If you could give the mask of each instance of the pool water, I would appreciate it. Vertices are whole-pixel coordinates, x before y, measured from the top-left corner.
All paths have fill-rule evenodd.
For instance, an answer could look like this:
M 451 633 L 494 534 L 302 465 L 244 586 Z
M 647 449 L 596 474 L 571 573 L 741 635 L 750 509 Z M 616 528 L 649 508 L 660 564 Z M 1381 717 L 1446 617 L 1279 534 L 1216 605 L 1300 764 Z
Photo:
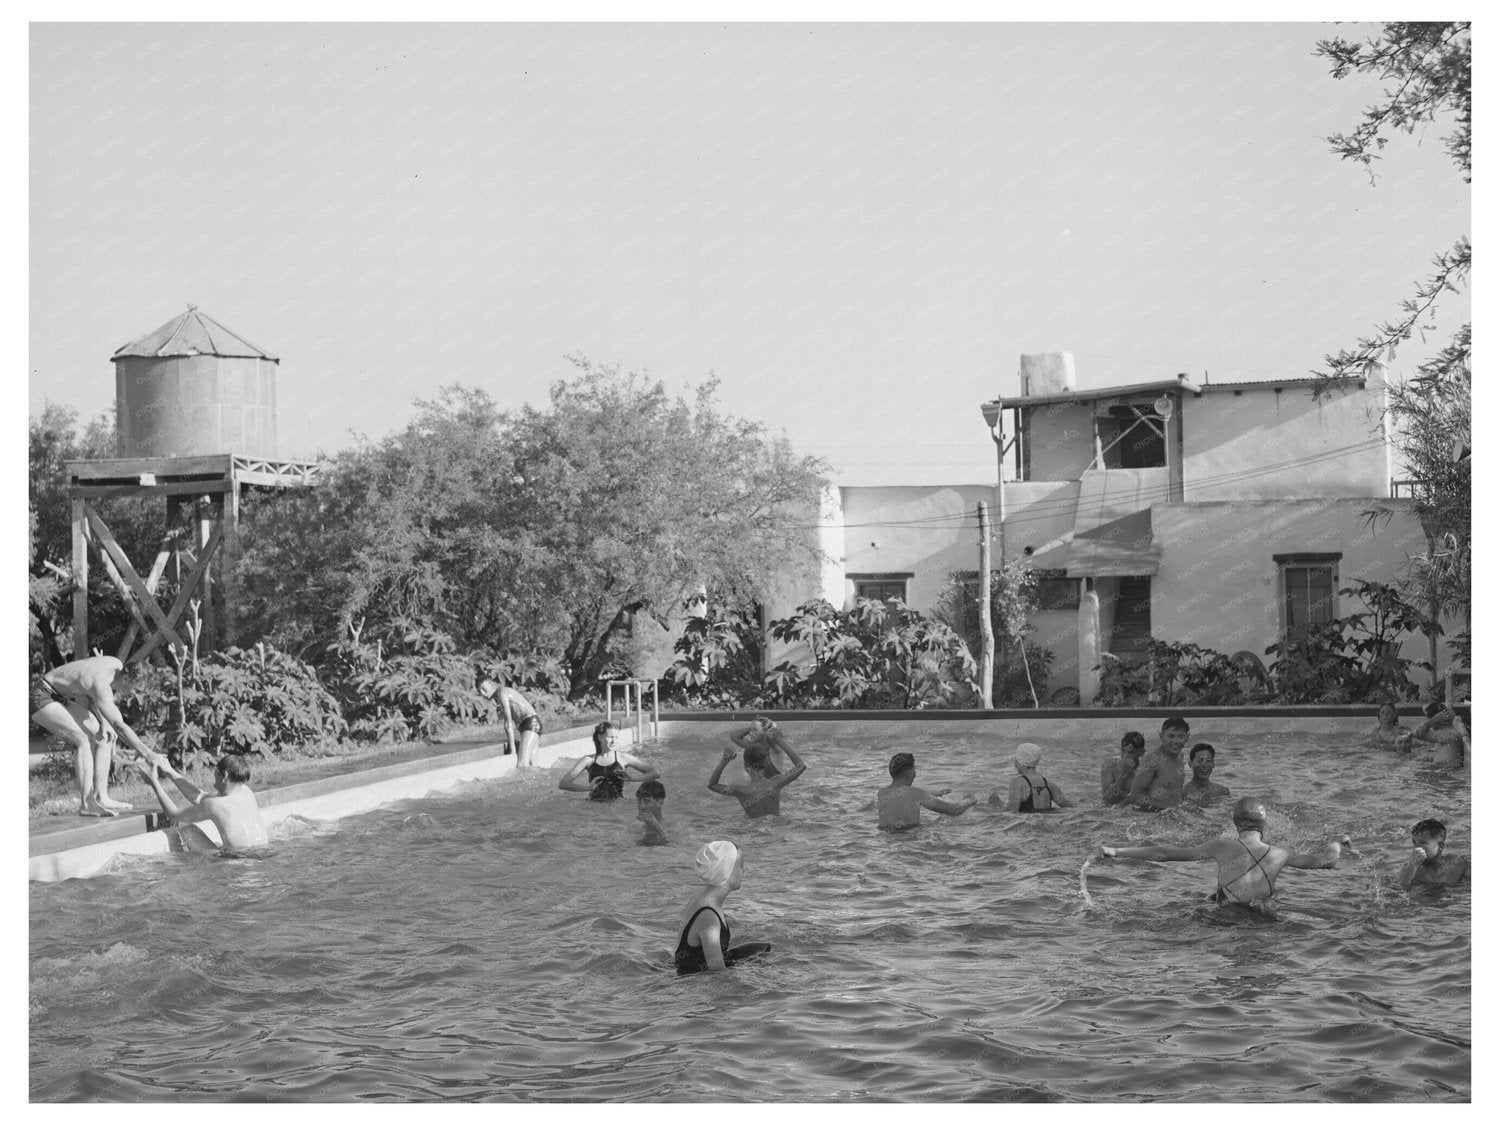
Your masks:
M 728 726 L 690 726 L 641 751 L 664 775 L 669 846 L 640 847 L 634 799 L 604 805 L 555 789 L 563 764 L 327 823 L 293 819 L 273 829 L 274 856 L 258 861 L 191 856 L 123 857 L 98 878 L 31 884 L 30 1095 L 33 1101 L 1054 1101 L 1468 1101 L 1471 1089 L 1470 888 L 1405 893 L 1393 883 L 1417 818 L 1446 820 L 1451 852 L 1470 850 L 1469 777 L 1322 736 L 1264 738 L 1221 752 L 1214 780 L 1268 801 L 1271 841 L 1310 847 L 1327 833 L 1350 832 L 1363 854 L 1330 871 L 1283 871 L 1275 917 L 1233 918 L 1203 905 L 1214 865 L 1091 862 L 1084 896 L 1079 870 L 1099 842 L 1192 844 L 1229 830 L 1226 808 L 1153 814 L 1097 807 L 1099 766 L 1114 748 L 1091 739 L 1046 740 L 1042 771 L 1082 806 L 1049 816 L 1010 815 L 982 806 L 957 819 L 927 814 L 917 832 L 881 833 L 871 803 L 892 752 L 915 751 L 921 786 L 987 793 L 1008 781 L 1014 736 L 996 722 L 785 724 L 811 768 L 783 794 L 783 816 L 747 822 L 735 801 L 705 790 Z M 726 904 L 736 941 L 771 941 L 774 951 L 728 973 L 678 978 L 668 968 L 697 846 L 722 836 L 745 848 L 745 884 Z

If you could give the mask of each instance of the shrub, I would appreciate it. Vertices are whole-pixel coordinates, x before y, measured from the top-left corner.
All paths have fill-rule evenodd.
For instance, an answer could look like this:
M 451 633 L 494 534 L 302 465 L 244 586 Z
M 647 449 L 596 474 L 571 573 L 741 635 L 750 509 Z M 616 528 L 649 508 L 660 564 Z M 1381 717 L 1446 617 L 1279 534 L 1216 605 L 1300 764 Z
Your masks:
M 292 655 L 262 645 L 250 650 L 232 648 L 169 667 L 138 665 L 126 689 L 118 697 L 122 712 L 134 730 L 155 734 L 170 759 L 180 766 L 194 766 L 229 753 L 271 756 L 286 748 L 304 749 L 338 741 L 348 729 L 336 699 L 323 686 L 313 668 Z

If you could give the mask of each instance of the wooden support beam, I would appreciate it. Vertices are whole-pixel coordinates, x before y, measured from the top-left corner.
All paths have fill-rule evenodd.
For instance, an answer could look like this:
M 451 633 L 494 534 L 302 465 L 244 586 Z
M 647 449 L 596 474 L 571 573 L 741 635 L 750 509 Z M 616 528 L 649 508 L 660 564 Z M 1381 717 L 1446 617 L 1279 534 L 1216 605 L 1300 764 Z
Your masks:
M 149 485 L 131 484 L 105 484 L 71 485 L 68 490 L 68 495 L 75 498 L 98 499 L 119 498 L 144 494 L 175 496 L 188 496 L 220 494 L 230 491 L 233 487 L 232 482 L 225 480 L 210 480 Z
M 163 543 L 145 583 L 147 591 L 154 599 L 167 564 L 173 553 L 169 545 L 170 536 L 164 538 Z M 141 624 L 137 621 L 133 621 L 127 630 L 125 637 L 117 652 L 117 656 L 123 663 L 141 631 Z
M 123 582 L 128 585 L 128 592 L 121 591 L 129 605 L 132 593 L 142 611 L 151 618 L 160 636 L 169 638 L 177 645 L 183 644 L 169 618 L 163 614 L 154 597 L 149 593 L 101 517 L 90 508 L 86 512 L 89 524 L 103 549 L 101 554 L 112 577 L 118 583 Z M 151 627 L 141 620 L 143 630 Z
M 181 617 L 222 541 L 222 524 L 216 524 L 200 557 L 187 578 L 183 580 L 177 595 L 167 616 L 168 620 L 175 624 Z M 152 653 L 160 644 L 165 637 L 164 633 L 158 632 L 146 640 L 140 651 L 133 656 L 133 660 L 139 661 Z
M 74 588 L 73 593 L 73 659 L 81 659 L 89 655 L 88 642 L 88 554 L 86 532 L 86 502 L 75 498 L 72 502 L 72 561 Z

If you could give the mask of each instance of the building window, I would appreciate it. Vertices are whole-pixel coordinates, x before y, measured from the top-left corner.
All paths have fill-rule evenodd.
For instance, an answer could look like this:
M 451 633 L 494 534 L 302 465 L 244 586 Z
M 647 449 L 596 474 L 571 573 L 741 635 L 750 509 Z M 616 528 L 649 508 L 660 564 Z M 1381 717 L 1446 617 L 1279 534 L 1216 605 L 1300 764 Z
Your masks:
M 886 601 L 897 599 L 906 602 L 907 584 L 906 579 L 864 579 L 854 581 L 856 598 Z
M 1069 578 L 1064 569 L 1036 569 L 1036 591 L 1037 611 L 1069 611 L 1078 609 L 1080 596 L 1079 589 L 1081 581 L 1077 578 Z
M 1279 570 L 1282 606 L 1282 632 L 1287 639 L 1295 639 L 1304 634 L 1309 626 L 1332 621 L 1337 615 L 1338 562 L 1342 558 L 1340 553 L 1305 554 L 1274 555 Z
M 1106 413 L 1095 416 L 1099 469 L 1140 469 L 1166 466 L 1166 423 L 1149 404 L 1111 405 Z

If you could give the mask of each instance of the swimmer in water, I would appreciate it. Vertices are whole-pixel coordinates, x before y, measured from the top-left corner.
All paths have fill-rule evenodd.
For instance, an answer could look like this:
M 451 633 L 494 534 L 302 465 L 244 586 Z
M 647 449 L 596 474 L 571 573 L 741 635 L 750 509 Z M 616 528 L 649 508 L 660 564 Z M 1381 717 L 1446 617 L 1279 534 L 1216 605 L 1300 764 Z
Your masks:
M 1464 746 L 1463 737 L 1457 726 L 1457 718 L 1454 712 L 1442 702 L 1432 702 L 1425 709 L 1426 720 L 1412 734 L 1412 739 L 1434 744 L 1433 764 L 1442 767 L 1461 767 L 1464 763 Z
M 877 791 L 878 827 L 885 829 L 900 829 L 916 827 L 920 824 L 920 813 L 923 808 L 945 815 L 959 816 L 976 803 L 978 798 L 971 796 L 958 804 L 940 798 L 951 790 L 943 789 L 930 793 L 913 785 L 916 773 L 914 755 L 903 751 L 892 757 L 888 767 L 892 782 Z
M 666 793 L 664 786 L 659 780 L 649 780 L 643 782 L 638 786 L 636 794 L 638 804 L 637 819 L 643 823 L 644 830 L 640 843 L 650 845 L 661 845 L 669 842 L 663 817 L 663 809 Z
M 762 715 L 758 715 L 751 726 L 742 731 L 729 734 L 728 739 L 743 750 L 762 748 L 767 752 L 771 761 L 778 771 L 785 768 L 787 746 L 780 727 L 771 719 Z
M 1037 772 L 1043 752 L 1038 744 L 1028 742 L 1019 744 L 1014 760 L 1016 775 L 1010 779 L 1004 806 L 1004 811 L 1025 813 L 1036 812 L 1049 812 L 1073 805 L 1064 795 L 1059 787 Z M 996 805 L 1002 802 L 997 790 L 989 796 L 989 805 Z
M 215 793 L 204 792 L 171 766 L 165 757 L 153 753 L 148 755 L 148 764 L 135 767 L 156 794 L 164 810 L 174 821 L 174 833 L 185 848 L 196 851 L 220 851 L 197 823 L 207 819 L 215 826 L 222 841 L 222 850 L 235 852 L 266 847 L 269 835 L 250 784 L 251 772 L 245 758 L 236 754 L 225 755 L 217 764 L 214 777 Z M 161 780 L 162 773 L 170 778 L 188 803 L 179 804 L 166 790 Z
M 1155 861 L 1215 861 L 1218 867 L 1218 886 L 1209 899 L 1215 903 L 1248 905 L 1267 903 L 1274 894 L 1275 880 L 1282 868 L 1323 869 L 1335 867 L 1344 848 L 1355 854 L 1347 834 L 1330 839 L 1318 852 L 1298 853 L 1264 842 L 1266 812 L 1263 803 L 1254 797 L 1242 797 L 1233 808 L 1233 821 L 1237 834 L 1235 838 L 1220 837 L 1195 847 L 1183 848 L 1152 846 L 1118 848 L 1101 844 L 1098 853 L 1099 857 Z
M 1193 745 L 1188 756 L 1193 778 L 1183 786 L 1183 799 L 1199 806 L 1204 806 L 1230 796 L 1230 790 L 1221 784 L 1213 783 L 1210 779 L 1215 766 L 1216 750 L 1211 744 L 1204 742 Z
M 1125 800 L 1145 749 L 1144 735 L 1131 730 L 1122 737 L 1119 756 L 1106 761 L 1100 770 L 1101 802 L 1107 806 L 1120 804 Z
M 778 772 L 770 760 L 769 751 L 761 746 L 753 746 L 744 751 L 744 765 L 750 779 L 747 783 L 734 785 L 724 784 L 721 779 L 724 768 L 737 757 L 737 751 L 732 747 L 726 748 L 708 781 L 707 788 L 718 794 L 735 797 L 740 803 L 746 815 L 751 818 L 780 814 L 780 792 L 804 773 L 807 767 L 795 750 L 788 744 L 782 743 L 793 765 L 787 772 Z
M 653 768 L 627 752 L 617 750 L 618 731 L 612 722 L 604 721 L 595 726 L 592 736 L 595 754 L 580 759 L 568 769 L 558 783 L 558 789 L 589 793 L 589 800 L 608 801 L 621 798 L 626 781 L 642 782 L 659 779 L 659 773 Z
M 1470 861 L 1468 856 L 1445 855 L 1446 826 L 1436 819 L 1427 819 L 1417 823 L 1412 830 L 1412 853 L 1398 875 L 1398 882 L 1402 887 L 1447 885 L 1467 881 L 1470 877 Z
M 1394 703 L 1388 701 L 1380 704 L 1377 710 L 1377 725 L 1364 740 L 1364 745 L 1376 748 L 1387 748 L 1403 752 L 1411 751 L 1412 733 L 1407 727 L 1400 725 L 1397 707 Z
M 725 901 L 731 892 L 741 887 L 743 874 L 743 852 L 735 843 L 717 839 L 704 845 L 695 858 L 695 872 L 706 887 L 692 898 L 681 914 L 682 925 L 673 960 L 678 975 L 721 971 L 741 961 L 770 949 L 768 943 L 748 943 L 732 948 L 730 928 L 723 911 Z
M 1159 747 L 1144 757 L 1136 771 L 1125 803 L 1146 811 L 1159 811 L 1176 807 L 1181 802 L 1184 780 L 1181 754 L 1189 735 L 1189 724 L 1179 715 L 1172 715 L 1162 723 Z

